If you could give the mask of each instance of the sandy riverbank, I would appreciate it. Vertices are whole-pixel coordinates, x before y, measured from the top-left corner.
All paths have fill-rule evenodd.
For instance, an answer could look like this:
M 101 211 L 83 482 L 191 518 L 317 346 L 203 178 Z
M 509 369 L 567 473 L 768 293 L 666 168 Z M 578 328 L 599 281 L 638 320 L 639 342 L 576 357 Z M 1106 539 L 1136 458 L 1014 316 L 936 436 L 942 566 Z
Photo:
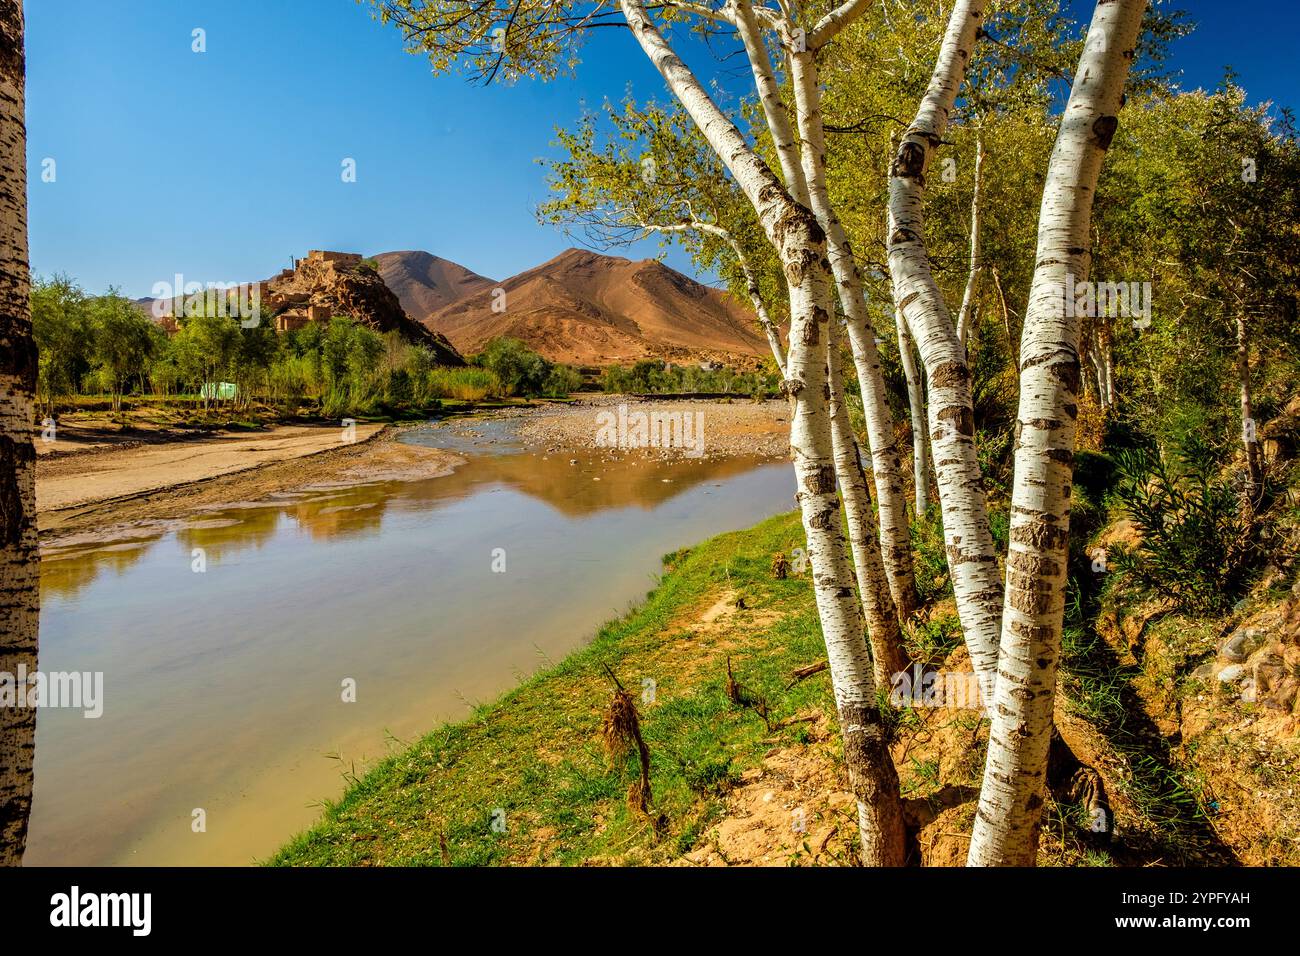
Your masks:
M 216 432 L 193 439 L 152 444 L 136 443 L 129 447 L 98 446 L 82 453 L 38 459 L 37 511 L 53 511 L 140 495 L 230 474 L 272 463 L 286 461 L 336 448 L 346 440 L 364 441 L 377 435 L 384 426 L 376 424 L 359 424 L 352 435 L 335 426 L 282 426 L 255 433 Z
M 44 540 L 102 532 L 117 526 L 186 517 L 200 510 L 313 488 L 340 487 L 372 482 L 421 480 L 446 474 L 463 460 L 454 452 L 396 441 L 403 427 L 358 423 L 353 441 L 343 441 L 341 428 L 331 425 L 283 425 L 258 432 L 216 432 L 200 438 L 97 445 L 75 452 L 41 456 L 38 461 L 37 495 L 40 527 Z M 557 403 L 492 413 L 484 417 L 509 420 L 525 447 L 555 454 L 597 451 L 607 457 L 633 456 L 722 458 L 735 456 L 784 457 L 788 442 L 788 408 L 784 402 L 642 401 L 614 396 L 596 396 L 569 404 Z M 664 416 L 694 416 L 693 447 L 600 447 L 600 427 L 642 412 Z M 484 419 L 475 416 L 450 420 L 440 427 L 463 430 Z
M 218 505 L 260 500 L 272 495 L 323 486 L 343 486 L 375 481 L 416 480 L 445 474 L 461 460 L 449 452 L 396 442 L 397 428 L 380 424 L 357 424 L 354 440 L 344 442 L 339 426 L 283 426 L 252 434 L 217 434 L 198 440 L 108 449 L 38 461 L 37 490 L 39 528 L 44 538 L 189 515 L 198 510 Z
M 685 456 L 715 458 L 750 456 L 778 458 L 787 456 L 789 437 L 789 406 L 782 399 L 757 403 L 745 397 L 731 401 L 705 400 L 641 400 L 629 397 L 600 395 L 563 405 L 551 405 L 529 412 L 503 412 L 500 417 L 520 417 L 518 436 L 528 447 L 549 452 L 602 450 L 614 455 L 627 453 L 669 458 Z M 641 447 L 637 421 L 642 421 L 647 432 L 653 433 L 656 421 L 667 423 L 660 429 L 665 441 L 658 447 Z M 686 443 L 669 439 L 684 434 L 680 428 L 690 415 L 691 426 L 685 430 Z M 611 446 L 610 438 L 621 439 Z

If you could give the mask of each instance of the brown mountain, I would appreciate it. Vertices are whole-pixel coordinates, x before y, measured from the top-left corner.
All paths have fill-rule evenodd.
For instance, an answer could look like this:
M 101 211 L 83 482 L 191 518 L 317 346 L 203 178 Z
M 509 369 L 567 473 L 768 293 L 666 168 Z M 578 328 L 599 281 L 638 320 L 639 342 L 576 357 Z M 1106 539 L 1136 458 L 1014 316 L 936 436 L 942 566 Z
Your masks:
M 422 320 L 440 309 L 483 290 L 495 287 L 496 283 L 458 264 L 423 251 L 395 251 L 378 254 L 372 257 L 379 267 L 379 272 L 385 283 L 397 296 L 404 310 L 415 319 Z
M 654 260 L 635 261 L 572 248 L 546 263 L 438 309 L 424 320 L 431 328 L 446 335 L 463 354 L 477 352 L 491 339 L 500 336 L 518 337 L 550 360 L 575 364 L 600 365 L 656 357 L 682 360 L 698 358 L 751 362 L 770 353 L 751 312 L 726 293 L 703 285 Z M 494 293 L 495 288 L 504 289 L 504 297 Z

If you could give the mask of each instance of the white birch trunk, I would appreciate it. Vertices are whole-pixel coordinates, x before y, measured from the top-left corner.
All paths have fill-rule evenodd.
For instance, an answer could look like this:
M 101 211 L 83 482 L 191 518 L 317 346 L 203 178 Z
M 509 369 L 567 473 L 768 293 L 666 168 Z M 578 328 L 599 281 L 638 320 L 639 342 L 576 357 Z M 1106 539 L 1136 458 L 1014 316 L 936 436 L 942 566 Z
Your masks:
M 34 401 L 37 374 L 37 354 L 32 336 L 27 226 L 26 138 L 25 133 L 25 67 L 22 6 L 15 0 L 0 0 L 0 672 L 16 677 L 22 671 L 34 677 L 37 667 L 39 576 L 35 499 Z M 0 706 L 0 866 L 20 866 L 25 848 L 32 796 L 36 709 L 30 706 Z
M 1116 390 L 1114 382 L 1113 359 L 1113 354 L 1109 337 L 1106 338 L 1103 351 L 1103 367 L 1105 375 L 1105 381 L 1108 409 L 1116 404 Z
M 878 689 L 891 686 L 893 675 L 905 671 L 910 663 L 903 649 L 899 618 L 891 597 L 879 548 L 873 511 L 857 443 L 849 423 L 847 406 L 844 399 L 840 350 L 833 333 L 828 344 L 828 359 L 833 447 L 849 532 L 850 547 L 867 627 L 873 666 L 873 678 Z
M 1108 410 L 1116 404 L 1116 391 L 1114 382 L 1112 336 L 1112 327 L 1110 318 L 1105 316 L 1098 316 L 1095 332 L 1101 364 L 1105 394 L 1105 406 Z
M 895 308 L 895 322 L 899 345 L 900 359 L 907 385 L 913 445 L 914 501 L 915 514 L 919 517 L 925 516 L 929 503 L 929 479 L 931 466 L 929 433 L 926 418 L 923 390 L 915 355 L 915 347 L 901 311 Z
M 1093 196 L 1106 152 L 1116 130 L 1126 79 L 1134 54 L 1146 0 L 1099 0 L 1049 165 L 1040 209 L 1036 263 L 1021 343 L 1021 376 L 1005 604 L 996 691 L 985 771 L 968 860 L 969 865 L 1033 865 L 1036 858 L 1053 714 L 1066 588 L 1070 506 L 1080 367 L 1078 355 L 1080 320 L 1063 307 L 1067 277 L 1087 281 Z
M 1089 363 L 1092 369 L 1094 386 L 1098 397 L 1098 403 L 1102 410 L 1106 411 L 1109 406 L 1106 374 L 1101 355 L 1099 343 L 1095 343 L 1088 353 Z
M 878 505 L 881 549 L 893 599 L 900 616 L 906 619 L 918 608 L 900 456 L 876 341 L 876 334 L 869 317 L 860 271 L 846 233 L 831 204 L 826 182 L 824 133 L 814 53 L 795 51 L 789 53 L 795 95 L 797 122 L 802 143 L 802 164 L 812 208 L 827 235 L 830 262 L 843 312 L 861 392 Z
M 982 195 L 982 172 L 985 155 L 982 133 L 977 131 L 973 194 L 971 209 L 971 233 L 969 243 L 969 258 L 968 277 L 959 311 L 957 323 L 957 335 L 963 349 L 967 348 L 969 329 L 972 320 L 974 301 L 982 268 L 981 251 Z
M 811 208 L 811 203 L 805 179 L 798 145 L 795 139 L 787 108 L 781 94 L 763 38 L 761 28 L 754 13 L 751 0 L 735 0 L 737 31 L 746 51 L 759 100 L 774 144 L 784 180 L 791 195 L 796 202 Z
M 744 273 L 748 293 L 755 308 L 760 325 L 763 329 L 779 373 L 784 380 L 786 376 L 786 359 L 778 328 L 772 320 L 762 299 L 756 277 L 742 261 L 742 269 Z
M 796 474 L 797 492 L 812 568 L 814 591 L 828 657 L 850 781 L 858 806 L 862 861 L 868 865 L 901 865 L 904 860 L 904 838 L 898 782 L 877 700 L 843 536 L 829 415 L 826 345 L 829 333 L 824 235 L 810 211 L 796 203 L 665 40 L 647 12 L 644 0 L 620 0 L 620 7 L 636 40 L 750 201 L 765 232 L 780 256 L 791 294 L 791 327 L 785 386 L 792 401 L 791 448 Z
M 917 344 L 927 373 L 930 438 L 944 526 L 947 558 L 963 632 L 985 705 L 992 697 L 996 674 L 1002 598 L 1002 589 L 975 443 L 970 372 L 947 305 L 932 275 L 924 238 L 923 208 L 925 177 L 931 159 L 946 130 L 956 95 L 971 56 L 985 6 L 983 0 L 959 0 L 954 6 L 932 77 L 915 119 L 903 137 L 890 172 L 889 207 L 889 262 L 895 297 Z
M 806 44 L 811 49 L 816 50 L 821 48 L 865 12 L 865 10 L 876 0 L 846 0 L 823 17 L 815 24 Z M 777 0 L 786 9 L 792 8 L 782 0 Z
M 1109 333 L 1102 318 L 1098 317 L 1095 322 L 1090 335 L 1085 335 L 1085 341 L 1091 340 L 1087 350 L 1087 359 L 1091 367 L 1100 406 L 1104 412 L 1108 412 L 1114 404 L 1114 389 L 1112 373 Z
M 1252 515 L 1262 480 L 1262 471 L 1256 424 L 1254 420 L 1250 373 L 1250 349 L 1246 317 L 1239 309 L 1236 319 L 1236 365 L 1238 377 L 1241 429 L 1241 438 L 1245 458 L 1247 479 L 1243 491 L 1242 512 L 1247 515 Z
M 877 533 L 890 593 L 889 601 L 903 618 L 912 615 L 917 603 L 909 533 L 894 430 L 873 331 L 867 318 L 861 279 L 846 236 L 829 203 L 824 174 L 824 136 L 817 100 L 816 77 L 811 54 L 798 54 L 807 65 L 795 75 L 804 92 L 796 98 L 803 149 L 798 149 L 785 105 L 750 0 L 735 0 L 737 29 L 748 56 L 762 108 L 786 181 L 795 200 L 811 207 L 829 238 L 831 263 L 841 303 L 849 320 L 849 335 L 860 383 L 880 513 Z M 831 37 L 830 26 L 837 23 L 836 31 L 861 14 L 864 4 L 849 3 L 824 21 L 823 42 Z M 882 598 L 873 597 L 878 605 L 884 606 Z

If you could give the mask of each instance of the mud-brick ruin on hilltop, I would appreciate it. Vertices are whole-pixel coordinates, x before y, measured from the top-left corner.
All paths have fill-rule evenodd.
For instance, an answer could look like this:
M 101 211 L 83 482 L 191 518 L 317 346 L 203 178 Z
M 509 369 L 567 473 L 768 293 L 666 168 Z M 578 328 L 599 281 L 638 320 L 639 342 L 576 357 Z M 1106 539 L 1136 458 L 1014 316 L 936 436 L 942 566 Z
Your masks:
M 264 314 L 272 315 L 276 331 L 281 333 L 299 329 L 313 322 L 325 322 L 336 316 L 347 317 L 381 333 L 397 330 L 407 341 L 433 349 L 438 365 L 465 365 L 464 360 L 447 339 L 408 316 L 377 270 L 358 253 L 318 250 L 310 250 L 306 257 L 295 261 L 295 266 L 257 285 Z

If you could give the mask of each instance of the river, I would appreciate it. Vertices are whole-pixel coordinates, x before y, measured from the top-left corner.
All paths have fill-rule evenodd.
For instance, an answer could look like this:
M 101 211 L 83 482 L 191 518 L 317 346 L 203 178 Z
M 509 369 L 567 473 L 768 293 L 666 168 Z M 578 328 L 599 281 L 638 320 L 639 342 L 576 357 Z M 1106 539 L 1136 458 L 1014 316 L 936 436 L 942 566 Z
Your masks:
M 431 425 L 407 432 L 401 440 L 455 449 L 467 462 L 443 478 L 312 490 L 200 513 L 174 527 L 131 531 L 44 552 L 42 565 L 41 669 L 103 674 L 103 716 L 87 719 L 79 709 L 47 708 L 38 713 L 35 789 L 27 865 L 247 865 L 265 857 L 318 816 L 321 806 L 377 760 L 561 659 L 653 588 L 663 554 L 793 507 L 794 478 L 789 463 L 755 459 L 658 461 L 630 451 L 619 461 L 528 452 L 514 444 L 509 422 L 481 422 L 470 430 Z

